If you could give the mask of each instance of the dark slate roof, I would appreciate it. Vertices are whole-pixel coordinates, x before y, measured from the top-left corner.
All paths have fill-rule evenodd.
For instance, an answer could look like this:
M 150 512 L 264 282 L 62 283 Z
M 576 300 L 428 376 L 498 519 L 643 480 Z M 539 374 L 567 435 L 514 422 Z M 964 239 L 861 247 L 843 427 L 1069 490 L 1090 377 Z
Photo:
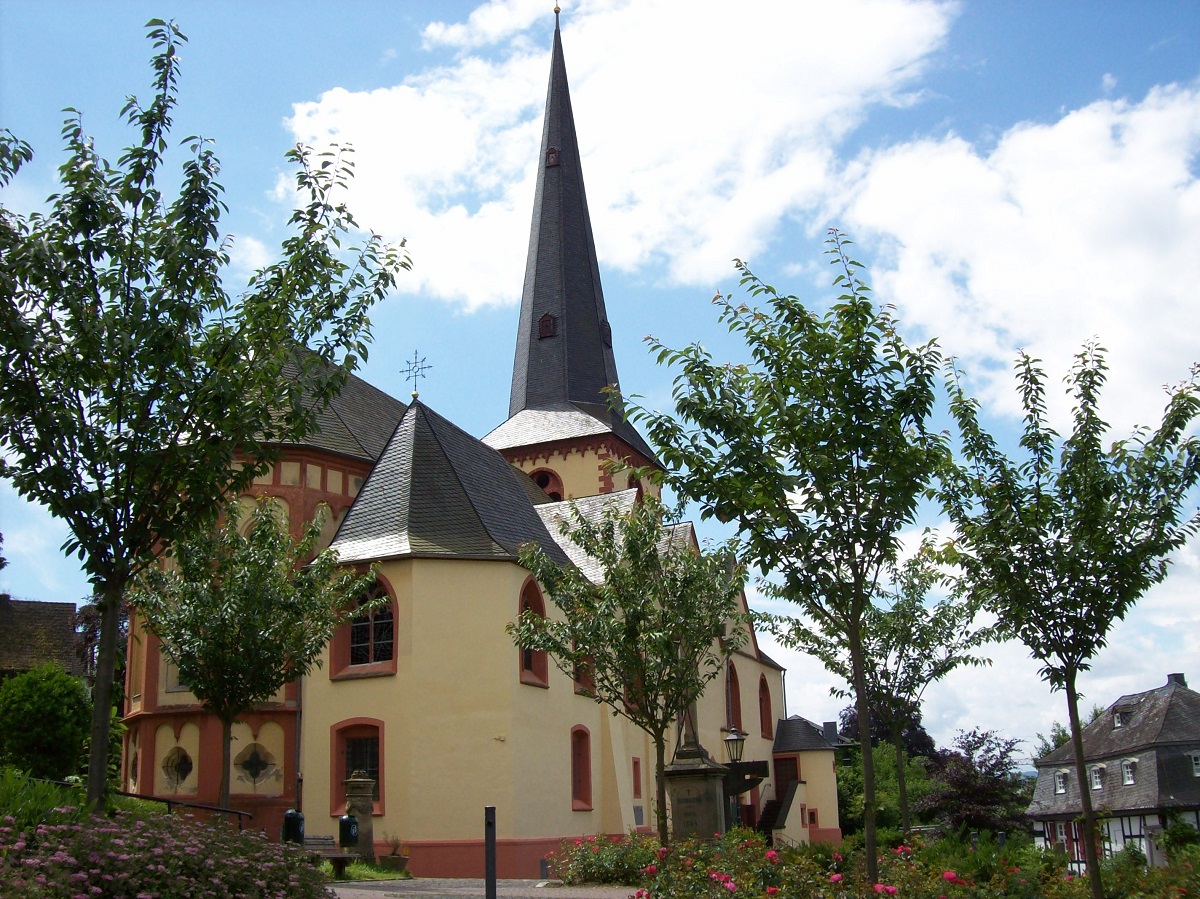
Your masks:
M 777 721 L 773 746 L 774 753 L 824 750 L 833 751 L 846 743 L 839 737 L 838 743 L 831 743 L 825 738 L 822 726 L 796 715 Z
M 1178 807 L 1200 808 L 1200 779 L 1192 774 L 1191 753 L 1200 751 L 1200 693 L 1189 689 L 1180 676 L 1173 676 L 1166 685 L 1147 692 L 1124 695 L 1083 729 L 1084 754 L 1090 771 L 1092 766 L 1103 766 L 1100 789 L 1092 789 L 1090 782 L 1086 786 L 1096 807 L 1116 811 Z M 1037 760 L 1038 779 L 1028 813 L 1037 817 L 1078 814 L 1081 810 L 1080 787 L 1074 769 L 1073 751 L 1068 743 Z M 1134 784 L 1123 784 L 1122 763 L 1127 759 L 1135 762 Z M 1066 793 L 1054 793 L 1055 772 L 1066 773 Z M 1121 727 L 1114 727 L 1114 714 L 1121 713 Z
M 534 540 L 551 558 L 563 565 L 568 561 L 535 510 L 535 495 L 525 483 L 527 476 L 513 468 L 502 456 L 416 400 L 400 422 L 331 543 L 343 562 L 352 563 L 408 556 L 515 560 L 520 544 Z
M 47 602 L 19 600 L 0 594 L 0 672 L 23 672 L 48 662 L 54 662 L 73 675 L 82 675 L 82 665 L 76 653 L 76 635 L 74 627 L 75 604 L 68 602 Z
M 609 414 L 605 388 L 619 384 L 587 202 L 560 33 L 556 22 L 526 270 L 519 321 L 509 408 L 510 421 L 523 411 L 568 412 L 568 403 L 605 424 L 613 433 L 652 462 L 655 457 L 636 430 L 619 414 Z M 544 438 L 504 444 L 488 441 L 493 446 L 523 445 L 571 436 L 569 422 L 552 417 L 535 425 Z M 552 334 L 543 337 L 539 325 L 547 314 L 553 318 Z M 557 425 L 567 426 L 568 432 L 556 432 Z
M 317 421 L 318 430 L 303 441 L 289 445 L 305 446 L 371 462 L 378 459 L 406 409 L 405 404 L 351 374 L 340 393 L 318 412 Z M 291 362 L 284 371 L 289 377 L 296 377 L 299 362 Z

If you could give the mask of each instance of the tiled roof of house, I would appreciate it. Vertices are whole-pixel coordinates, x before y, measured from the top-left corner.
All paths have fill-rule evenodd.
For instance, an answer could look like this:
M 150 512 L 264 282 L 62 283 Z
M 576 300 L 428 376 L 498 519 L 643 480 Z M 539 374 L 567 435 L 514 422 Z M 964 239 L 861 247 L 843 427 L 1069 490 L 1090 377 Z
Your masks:
M 798 715 L 794 715 L 784 719 L 779 720 L 776 727 L 773 748 L 774 753 L 825 750 L 831 751 L 840 747 L 845 742 L 839 737 L 837 743 L 832 743 L 826 738 L 822 727 Z
M 1192 754 L 1200 751 L 1200 693 L 1189 689 L 1181 676 L 1173 675 L 1166 685 L 1146 692 L 1122 696 L 1083 729 L 1084 752 L 1089 771 L 1088 782 L 1082 787 L 1089 790 L 1095 807 L 1114 811 L 1179 807 L 1200 808 L 1200 779 L 1193 774 Z M 1069 742 L 1037 760 L 1038 779 L 1028 813 L 1035 816 L 1078 814 L 1081 810 L 1080 785 L 1074 771 L 1073 751 Z M 1055 773 L 1060 773 L 1065 792 L 1056 792 Z M 1132 764 L 1132 783 L 1126 783 L 1125 763 Z M 1092 785 L 1091 770 L 1098 767 L 1099 787 Z
M 565 565 L 567 558 L 535 510 L 536 495 L 525 482 L 529 478 L 509 464 L 499 454 L 419 402 L 414 402 L 407 410 L 331 543 L 343 562 L 351 563 L 407 556 L 514 560 L 522 542 L 535 541 L 556 561 Z
M 48 662 L 57 664 L 73 675 L 82 674 L 82 665 L 76 653 L 76 634 L 74 626 L 75 604 L 68 602 L 44 602 L 12 599 L 0 594 L 0 673 L 23 672 Z

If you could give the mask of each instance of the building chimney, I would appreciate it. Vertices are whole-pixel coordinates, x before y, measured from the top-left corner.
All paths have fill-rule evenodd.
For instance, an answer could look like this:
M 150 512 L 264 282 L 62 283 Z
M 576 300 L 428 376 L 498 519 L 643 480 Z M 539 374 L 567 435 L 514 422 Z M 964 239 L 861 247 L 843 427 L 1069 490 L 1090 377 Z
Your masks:
M 822 727 L 824 739 L 830 744 L 835 746 L 839 744 L 840 740 L 838 733 L 838 727 L 837 722 L 824 722 Z
M 1175 684 L 1186 689 L 1187 685 L 1184 673 L 1172 673 L 1167 675 L 1167 685 Z

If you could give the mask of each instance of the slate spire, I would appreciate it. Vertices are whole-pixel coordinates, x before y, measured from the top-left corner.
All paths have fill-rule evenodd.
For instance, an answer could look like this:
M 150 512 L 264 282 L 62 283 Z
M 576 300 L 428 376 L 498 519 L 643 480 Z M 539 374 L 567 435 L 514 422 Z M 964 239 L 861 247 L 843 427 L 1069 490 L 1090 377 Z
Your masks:
M 605 405 L 604 388 L 618 381 L 587 202 L 557 13 L 551 66 L 517 342 L 509 413 L 510 417 L 525 409 L 544 409 L 565 401 Z
M 605 388 L 619 383 L 585 189 L 557 13 L 531 229 L 516 346 L 509 412 L 510 421 L 528 410 L 561 412 L 568 404 L 593 417 L 648 459 L 654 458 L 641 436 L 618 415 L 610 414 Z

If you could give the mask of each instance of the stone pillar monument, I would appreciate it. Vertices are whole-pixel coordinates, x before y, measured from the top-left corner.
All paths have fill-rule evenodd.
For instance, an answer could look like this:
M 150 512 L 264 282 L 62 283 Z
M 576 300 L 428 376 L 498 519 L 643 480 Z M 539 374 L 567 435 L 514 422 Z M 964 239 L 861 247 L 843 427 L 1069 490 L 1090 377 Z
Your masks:
M 356 770 L 343 782 L 347 799 L 346 812 L 358 819 L 358 842 L 356 850 L 363 859 L 373 864 L 375 860 L 373 829 L 373 797 L 375 782 L 365 772 Z
M 710 840 L 714 835 L 724 833 L 727 828 L 725 809 L 724 782 L 727 768 L 710 760 L 707 751 L 699 744 L 695 724 L 696 710 L 694 702 L 684 713 L 682 738 L 673 760 L 665 769 L 666 786 L 670 807 L 672 839 L 679 839 L 692 836 Z

